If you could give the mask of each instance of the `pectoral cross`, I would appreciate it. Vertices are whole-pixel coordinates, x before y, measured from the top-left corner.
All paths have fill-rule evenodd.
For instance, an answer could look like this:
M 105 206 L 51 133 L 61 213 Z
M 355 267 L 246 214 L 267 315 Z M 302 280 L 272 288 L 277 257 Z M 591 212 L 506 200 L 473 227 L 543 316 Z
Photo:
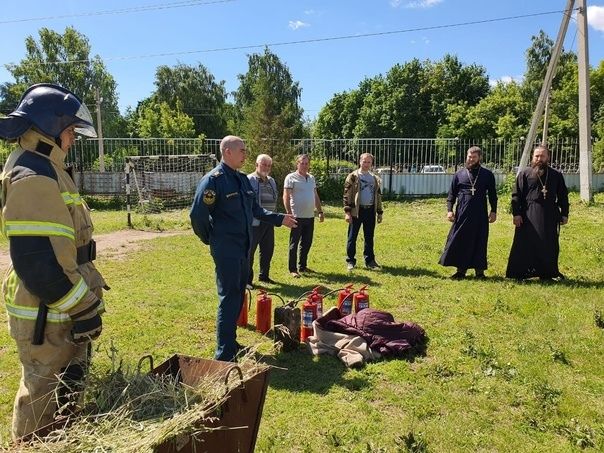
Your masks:
M 474 196 L 475 194 L 476 189 L 473 187 L 471 187 L 470 192 L 471 190 L 471 195 Z
M 547 191 L 545 184 L 541 190 L 542 194 L 543 194 L 543 198 L 546 199 Z

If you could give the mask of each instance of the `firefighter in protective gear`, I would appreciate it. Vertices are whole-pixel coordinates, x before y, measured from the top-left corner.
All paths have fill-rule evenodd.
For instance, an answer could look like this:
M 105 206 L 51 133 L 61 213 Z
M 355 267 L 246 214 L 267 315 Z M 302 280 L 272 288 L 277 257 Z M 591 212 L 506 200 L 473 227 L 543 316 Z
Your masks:
M 5 118 L 0 119 L 0 138 L 18 143 L 16 148 L 7 159 L 1 177 L 2 231 L 8 238 L 12 263 L 5 277 L 2 290 L 7 311 L 10 334 L 15 339 L 22 368 L 22 375 L 14 406 L 12 433 L 15 440 L 46 425 L 77 403 L 89 361 L 90 341 L 100 334 L 102 327 L 101 314 L 103 310 L 102 289 L 107 286 L 93 263 L 96 253 L 89 212 L 64 164 L 66 153 L 74 142 L 76 133 L 96 137 L 90 113 L 84 104 L 69 90 L 54 84 L 36 84 L 25 92 L 18 107 Z

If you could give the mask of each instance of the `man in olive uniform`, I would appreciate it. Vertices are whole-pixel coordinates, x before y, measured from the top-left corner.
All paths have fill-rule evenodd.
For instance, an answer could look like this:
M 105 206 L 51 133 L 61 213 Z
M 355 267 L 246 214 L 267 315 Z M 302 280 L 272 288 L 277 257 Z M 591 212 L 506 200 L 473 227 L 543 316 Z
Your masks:
M 198 186 L 190 213 L 193 230 L 203 243 L 209 245 L 211 254 L 215 263 L 217 288 L 219 299 L 217 318 L 217 345 L 215 359 L 225 361 L 234 361 L 239 347 L 236 341 L 236 321 L 242 306 L 249 270 L 249 253 L 253 237 L 252 224 L 254 218 L 279 226 L 284 225 L 290 228 L 297 226 L 293 216 L 273 213 L 259 206 L 256 195 L 246 175 L 238 170 L 244 165 L 247 152 L 245 144 L 241 138 L 234 136 L 226 136 L 221 142 L 220 148 L 222 156 L 222 162 L 202 178 Z
M 51 84 L 37 84 L 26 90 L 17 108 L 6 118 L 0 119 L 0 137 L 19 144 L 6 161 L 2 175 L 2 232 L 8 237 L 12 264 L 3 283 L 3 294 L 8 314 L 9 330 L 16 343 L 23 372 L 14 405 L 12 435 L 15 440 L 53 421 L 59 408 L 63 411 L 77 402 L 89 361 L 90 341 L 101 333 L 102 292 L 105 282 L 93 264 L 96 253 L 92 233 L 92 224 L 89 213 L 64 165 L 64 160 L 78 133 L 96 137 L 89 110 L 75 95 L 65 88 Z

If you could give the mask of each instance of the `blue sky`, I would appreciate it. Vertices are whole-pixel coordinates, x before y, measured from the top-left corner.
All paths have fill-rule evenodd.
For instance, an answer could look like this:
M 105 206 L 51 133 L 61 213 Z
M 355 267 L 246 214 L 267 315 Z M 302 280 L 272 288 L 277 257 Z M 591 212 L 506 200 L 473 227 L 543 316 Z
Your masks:
M 208 51 L 227 48 L 404 30 L 563 10 L 566 0 L 300 0 L 201 0 L 206 2 L 166 0 L 93 0 L 24 1 L 3 1 L 0 28 L 2 43 L 0 54 L 0 83 L 12 80 L 3 65 L 18 62 L 25 54 L 24 40 L 29 35 L 37 36 L 38 28 L 45 27 L 61 32 L 70 25 L 88 37 L 94 54 L 99 54 L 118 84 L 119 104 L 122 111 L 128 106 L 134 106 L 153 91 L 155 71 L 158 65 L 193 64 L 203 63 L 219 80 L 224 80 L 229 93 L 238 87 L 237 75 L 247 71 L 247 54 L 260 51 L 263 47 L 234 50 Z M 562 16 L 558 13 L 547 15 L 474 25 L 309 43 L 273 46 L 272 50 L 288 65 L 295 80 L 299 81 L 303 91 L 301 103 L 308 117 L 313 118 L 333 94 L 355 88 L 363 78 L 387 72 L 394 64 L 406 62 L 413 58 L 437 60 L 447 53 L 455 54 L 466 64 L 476 63 L 484 66 L 492 81 L 520 78 L 524 71 L 524 55 L 532 36 L 542 28 L 555 40 Z M 604 0 L 600 0 L 601 5 L 589 2 L 589 29 L 590 63 L 595 67 L 604 57 Z M 63 16 L 158 5 L 171 6 L 185 3 L 192 5 L 135 12 L 90 15 L 78 17 L 57 17 Z M 565 44 L 566 49 L 577 50 L 576 23 L 571 21 Z M 40 17 L 48 19 L 16 22 L 12 20 Z

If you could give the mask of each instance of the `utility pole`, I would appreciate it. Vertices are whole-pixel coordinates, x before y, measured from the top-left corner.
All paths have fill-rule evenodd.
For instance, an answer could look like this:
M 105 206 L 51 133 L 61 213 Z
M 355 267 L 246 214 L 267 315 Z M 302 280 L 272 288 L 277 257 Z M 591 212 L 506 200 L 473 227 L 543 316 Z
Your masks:
M 519 165 L 518 172 L 528 165 L 530 155 L 533 147 L 538 125 L 542 118 L 546 98 L 550 90 L 555 71 L 562 48 L 563 43 L 571 16 L 575 0 L 568 0 L 558 34 L 548 66 L 543 85 L 533 115 L 529 132 L 525 144 L 522 156 Z
M 590 97 L 589 62 L 588 49 L 587 4 L 587 0 L 578 0 L 578 7 L 577 22 L 579 39 L 578 42 L 578 70 L 579 92 L 579 154 L 580 190 L 581 199 L 585 202 L 593 202 L 592 179 L 593 168 L 592 159 L 591 120 Z
M 98 136 L 99 156 L 99 172 L 105 172 L 104 153 L 104 146 L 103 139 L 102 126 L 101 107 L 102 99 L 100 95 L 100 91 L 98 87 L 96 87 L 95 90 L 96 107 L 97 119 L 97 132 Z
M 543 128 L 541 144 L 545 146 L 547 146 L 548 135 L 549 113 L 550 108 L 551 90 L 550 90 L 547 95 L 545 103 L 545 110 L 543 120 Z

